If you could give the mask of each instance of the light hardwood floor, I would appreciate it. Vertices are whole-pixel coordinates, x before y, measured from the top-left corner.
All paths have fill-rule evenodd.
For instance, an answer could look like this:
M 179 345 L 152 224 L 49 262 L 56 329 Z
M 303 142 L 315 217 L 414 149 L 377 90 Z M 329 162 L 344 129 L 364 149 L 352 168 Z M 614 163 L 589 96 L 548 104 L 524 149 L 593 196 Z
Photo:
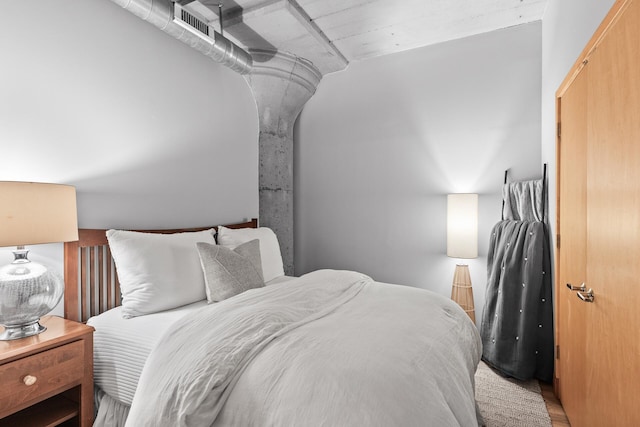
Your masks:
M 552 427 L 570 427 L 570 424 L 560 402 L 555 395 L 553 391 L 553 387 L 551 384 L 540 382 L 541 392 L 551 419 Z

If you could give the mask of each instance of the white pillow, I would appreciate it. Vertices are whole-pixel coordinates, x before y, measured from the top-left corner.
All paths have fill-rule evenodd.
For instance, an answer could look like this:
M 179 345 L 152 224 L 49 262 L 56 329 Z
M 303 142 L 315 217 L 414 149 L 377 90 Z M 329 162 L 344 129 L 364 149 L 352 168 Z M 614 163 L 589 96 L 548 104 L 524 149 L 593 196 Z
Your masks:
M 282 258 L 279 244 L 276 235 L 271 229 L 266 227 L 231 229 L 219 225 L 217 237 L 218 244 L 232 249 L 243 243 L 256 239 L 260 240 L 260 252 L 264 281 L 267 282 L 278 277 L 284 276 L 284 271 Z
M 196 245 L 197 241 L 215 244 L 214 229 L 198 232 L 189 232 L 170 234 L 149 233 L 118 230 L 108 230 L 106 234 L 116 267 L 122 295 L 122 314 L 124 319 L 166 310 L 206 299 L 204 278 Z

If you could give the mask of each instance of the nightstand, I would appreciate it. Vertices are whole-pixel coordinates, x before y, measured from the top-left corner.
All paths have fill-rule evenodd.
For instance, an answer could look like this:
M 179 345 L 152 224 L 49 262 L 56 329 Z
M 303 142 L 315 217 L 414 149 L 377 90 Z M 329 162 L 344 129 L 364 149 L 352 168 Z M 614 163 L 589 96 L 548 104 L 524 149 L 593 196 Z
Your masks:
M 0 341 L 0 427 L 11 426 L 44 426 L 71 425 L 85 427 L 92 426 L 93 419 L 93 328 L 84 324 L 52 316 L 43 316 L 39 322 L 48 329 L 39 335 L 10 341 Z

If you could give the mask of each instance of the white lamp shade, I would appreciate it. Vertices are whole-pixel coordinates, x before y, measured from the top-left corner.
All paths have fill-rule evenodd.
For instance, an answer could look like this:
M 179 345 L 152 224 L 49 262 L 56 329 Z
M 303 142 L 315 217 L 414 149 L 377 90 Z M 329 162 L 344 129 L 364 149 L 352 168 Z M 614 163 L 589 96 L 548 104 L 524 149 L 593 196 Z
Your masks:
M 466 259 L 473 258 L 477 258 L 478 226 L 478 194 L 463 193 L 461 194 L 449 194 L 447 197 L 447 254 L 449 257 Z
M 18 246 L 47 243 L 74 241 L 78 239 L 77 220 L 76 193 L 75 188 L 67 185 L 23 182 L 14 182 L 0 181 L 0 247 L 9 246 Z

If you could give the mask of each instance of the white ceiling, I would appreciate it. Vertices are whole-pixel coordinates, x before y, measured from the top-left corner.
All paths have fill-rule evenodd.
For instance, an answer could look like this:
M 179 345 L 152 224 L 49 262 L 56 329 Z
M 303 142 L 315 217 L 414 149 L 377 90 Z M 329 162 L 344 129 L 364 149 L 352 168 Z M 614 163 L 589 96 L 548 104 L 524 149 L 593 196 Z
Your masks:
M 224 36 L 245 48 L 268 48 L 286 51 L 309 60 L 324 74 L 341 70 L 351 62 L 465 37 L 531 22 L 541 20 L 548 0 L 201 0 L 197 2 L 182 0 L 190 8 L 199 9 L 219 32 L 218 5 L 223 4 Z

